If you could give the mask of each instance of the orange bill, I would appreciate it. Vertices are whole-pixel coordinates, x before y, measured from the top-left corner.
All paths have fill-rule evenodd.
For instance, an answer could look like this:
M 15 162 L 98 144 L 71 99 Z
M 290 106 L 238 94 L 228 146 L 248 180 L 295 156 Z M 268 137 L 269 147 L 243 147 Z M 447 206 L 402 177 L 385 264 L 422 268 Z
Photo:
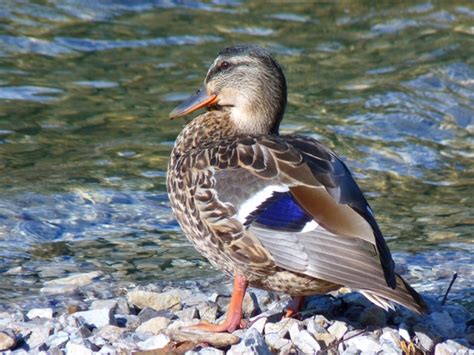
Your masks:
M 195 94 L 190 97 L 183 102 L 174 109 L 173 109 L 169 115 L 170 119 L 174 119 L 186 115 L 195 111 L 201 108 L 213 105 L 217 102 L 217 95 L 209 95 L 204 87 L 200 88 Z

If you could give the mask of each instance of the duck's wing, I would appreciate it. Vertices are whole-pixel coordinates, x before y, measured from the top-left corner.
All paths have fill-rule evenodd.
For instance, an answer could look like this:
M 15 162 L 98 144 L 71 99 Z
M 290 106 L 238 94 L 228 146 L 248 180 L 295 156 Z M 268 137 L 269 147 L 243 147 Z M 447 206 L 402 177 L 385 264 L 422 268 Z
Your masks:
M 417 311 L 422 309 L 420 301 L 414 300 L 416 293 L 395 273 L 392 257 L 370 207 L 345 164 L 331 151 L 319 142 L 310 138 L 295 136 L 267 136 L 255 138 L 248 137 L 210 149 L 210 163 L 215 167 L 216 189 L 220 200 L 231 202 L 237 208 L 237 218 L 263 245 L 273 257 L 276 265 L 285 269 L 361 290 L 374 302 L 386 308 L 389 304 L 386 300 L 392 300 Z

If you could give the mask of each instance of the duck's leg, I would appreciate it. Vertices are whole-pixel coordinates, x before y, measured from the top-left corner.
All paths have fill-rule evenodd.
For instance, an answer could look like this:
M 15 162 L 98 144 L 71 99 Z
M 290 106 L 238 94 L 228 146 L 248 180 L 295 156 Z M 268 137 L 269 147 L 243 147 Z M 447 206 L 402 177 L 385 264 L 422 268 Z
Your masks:
M 303 307 L 304 303 L 304 296 L 295 296 L 290 303 L 287 309 L 286 308 L 285 318 L 291 318 L 295 316 L 300 312 Z
M 242 314 L 242 307 L 243 301 L 248 284 L 247 278 L 237 275 L 234 279 L 233 286 L 233 290 L 225 321 L 220 324 L 211 324 L 207 322 L 203 321 L 193 326 L 191 326 L 187 329 L 200 330 L 211 332 L 232 332 L 237 329 L 241 328 Z

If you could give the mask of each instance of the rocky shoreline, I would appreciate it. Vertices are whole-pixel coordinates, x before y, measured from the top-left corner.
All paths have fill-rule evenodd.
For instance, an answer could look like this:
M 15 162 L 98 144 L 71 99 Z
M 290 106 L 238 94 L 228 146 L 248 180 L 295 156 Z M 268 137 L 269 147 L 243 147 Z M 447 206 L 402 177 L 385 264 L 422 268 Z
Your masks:
M 49 295 L 47 307 L 24 309 L 18 307 L 0 313 L 0 353 L 5 354 L 122 354 L 139 353 L 154 354 L 175 353 L 198 354 L 317 354 L 415 354 L 432 353 L 436 355 L 453 354 L 474 354 L 474 319 L 463 306 L 455 304 L 440 305 L 439 300 L 423 295 L 429 306 L 428 315 L 419 316 L 401 308 L 388 313 L 373 305 L 359 294 L 343 288 L 334 294 L 308 298 L 298 319 L 282 318 L 282 312 L 289 302 L 289 297 L 251 288 L 244 299 L 244 309 L 247 327 L 228 334 L 214 334 L 191 331 L 182 328 L 203 320 L 218 322 L 223 319 L 230 299 L 231 284 L 223 278 L 209 280 L 118 288 L 107 292 L 100 297 L 86 290 L 96 277 L 102 276 L 101 272 L 89 272 L 51 281 L 45 284 L 42 293 Z

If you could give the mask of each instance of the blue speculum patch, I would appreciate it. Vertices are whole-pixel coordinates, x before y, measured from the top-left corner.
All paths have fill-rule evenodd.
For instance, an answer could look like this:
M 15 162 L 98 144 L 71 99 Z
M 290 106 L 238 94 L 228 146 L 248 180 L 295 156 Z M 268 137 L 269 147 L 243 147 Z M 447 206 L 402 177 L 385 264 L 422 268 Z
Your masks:
M 294 199 L 290 192 L 286 192 L 284 193 L 276 193 L 268 200 L 261 205 L 255 213 L 256 217 L 253 221 L 270 229 L 282 230 L 300 232 L 307 223 L 314 219 L 304 211 Z

